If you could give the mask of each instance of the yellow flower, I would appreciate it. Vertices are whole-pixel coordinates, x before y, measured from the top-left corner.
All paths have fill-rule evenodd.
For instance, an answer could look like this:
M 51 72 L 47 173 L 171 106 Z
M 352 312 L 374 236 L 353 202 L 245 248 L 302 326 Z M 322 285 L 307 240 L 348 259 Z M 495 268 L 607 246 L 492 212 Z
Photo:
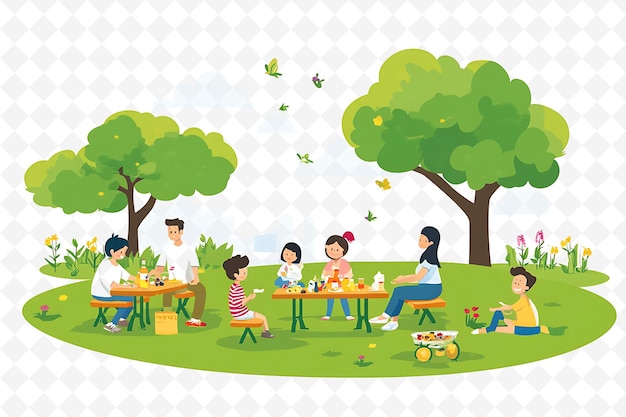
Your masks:
M 591 249 L 589 248 L 585 248 L 583 252 L 583 256 L 589 257 L 592 253 Z
M 89 250 L 92 252 L 96 252 L 97 249 L 95 245 L 94 245 L 90 247 L 89 246 Z
M 373 122 L 375 126 L 381 126 L 383 121 L 382 117 L 379 114 L 377 117 L 373 119 Z
M 104 196 L 104 192 L 100 191 L 99 193 L 98 191 L 98 196 Z
M 46 246 L 50 246 L 51 244 L 51 238 L 49 237 L 45 239 L 45 244 Z
M 65 301 L 69 298 L 68 297 L 66 294 L 63 294 L 58 297 L 59 302 L 60 301 Z
M 49 238 L 53 241 L 59 240 L 58 239 L 58 238 L 56 234 L 54 234 Z
M 566 243 L 570 243 L 571 241 L 571 236 L 568 236 L 565 240 Z
M 199 268 L 198 271 L 199 275 L 200 273 L 204 273 L 205 271 L 205 269 L 203 268 Z
M 567 242 L 568 241 L 565 240 L 561 241 L 561 247 L 563 247 L 563 248 L 567 246 Z
M 376 344 L 372 343 L 371 343 L 367 346 L 370 348 L 375 348 L 376 346 Z
M 446 122 L 447 121 L 443 118 L 442 118 L 438 121 L 442 124 Z
M 557 254 L 558 252 L 558 247 L 554 246 L 552 246 L 551 249 L 551 254 Z
M 114 139 L 118 139 L 120 137 L 118 135 L 114 135 L 113 137 Z

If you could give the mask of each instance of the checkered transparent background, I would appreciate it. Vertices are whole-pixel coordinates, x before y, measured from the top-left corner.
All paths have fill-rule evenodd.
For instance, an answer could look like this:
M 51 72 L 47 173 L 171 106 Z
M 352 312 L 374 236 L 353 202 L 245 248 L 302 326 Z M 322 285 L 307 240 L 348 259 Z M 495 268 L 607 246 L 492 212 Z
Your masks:
M 3 1 L 0 5 L 0 124 L 2 133 L 0 215 L 3 219 L 0 292 L 0 412 L 10 416 L 116 415 L 317 416 L 427 415 L 432 416 L 620 416 L 626 411 L 624 329 L 624 207 L 626 91 L 625 5 L 617 1 L 538 1 L 352 2 L 214 2 L 190 0 L 183 2 L 153 2 Z M 37 272 L 44 256 L 41 241 L 56 232 L 62 240 L 125 233 L 125 213 L 63 215 L 60 209 L 37 207 L 24 189 L 23 174 L 31 164 L 64 149 L 77 150 L 86 143 L 86 134 L 113 112 L 129 108 L 173 117 L 183 129 L 194 126 L 221 133 L 237 152 L 239 165 L 225 192 L 213 197 L 196 196 L 158 203 L 141 228 L 142 246 L 162 243 L 162 218 L 176 216 L 187 219 L 187 239 L 197 241 L 200 232 L 235 244 L 236 252 L 249 254 L 254 264 L 277 263 L 273 240 L 279 244 L 292 239 L 302 242 L 307 262 L 323 260 L 323 241 L 328 235 L 353 230 L 357 239 L 350 249 L 351 260 L 414 260 L 417 255 L 416 237 L 422 225 L 435 224 L 444 236 L 439 257 L 447 261 L 466 262 L 468 249 L 468 226 L 464 215 L 436 188 L 417 175 L 383 173 L 376 165 L 361 162 L 341 136 L 341 111 L 376 80 L 381 63 L 396 50 L 422 47 L 437 56 L 451 55 L 463 65 L 484 58 L 500 63 L 512 77 L 527 81 L 535 101 L 558 110 L 569 123 L 570 137 L 558 182 L 547 189 L 500 190 L 493 198 L 491 217 L 492 261 L 503 262 L 503 247 L 523 231 L 528 237 L 541 227 L 550 245 L 568 235 L 594 250 L 590 265 L 612 276 L 609 282 L 592 290 L 611 301 L 618 311 L 618 322 L 604 337 L 576 351 L 536 363 L 504 369 L 451 376 L 386 379 L 312 379 L 221 374 L 157 366 L 96 353 L 47 337 L 25 323 L 20 310 L 29 297 L 64 283 Z M 263 64 L 277 57 L 283 77 L 276 79 L 264 75 Z M 373 180 L 389 177 L 393 191 L 382 193 Z M 315 89 L 309 78 L 317 72 L 326 80 L 322 89 Z M 295 154 L 309 153 L 314 165 L 300 165 Z M 371 209 L 379 219 L 369 225 L 361 219 Z M 139 397 L 132 394 L 138 388 L 155 394 Z M 261 236 L 270 239 L 257 247 L 253 242 Z M 290 105 L 287 113 L 276 110 L 283 103 Z M 289 386 L 289 397 L 279 394 Z

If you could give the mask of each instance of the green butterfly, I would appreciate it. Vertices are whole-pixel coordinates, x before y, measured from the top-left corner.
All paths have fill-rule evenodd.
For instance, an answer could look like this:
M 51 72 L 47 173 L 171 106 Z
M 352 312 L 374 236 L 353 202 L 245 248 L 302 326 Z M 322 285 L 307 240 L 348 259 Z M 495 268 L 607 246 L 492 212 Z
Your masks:
M 265 65 L 266 73 L 267 74 L 276 78 L 277 78 L 283 74 L 277 72 L 278 70 L 278 63 L 276 58 L 273 58 L 270 62 L 270 63 Z
M 370 210 L 368 210 L 368 215 L 364 218 L 370 222 L 376 219 L 377 217 L 376 218 Z
M 313 163 L 313 161 L 309 159 L 309 154 L 299 155 L 301 154 L 297 153 L 298 158 L 299 158 L 301 163 Z
M 278 110 L 282 111 L 286 111 L 287 110 L 289 106 L 284 104 L 284 102 L 279 108 Z

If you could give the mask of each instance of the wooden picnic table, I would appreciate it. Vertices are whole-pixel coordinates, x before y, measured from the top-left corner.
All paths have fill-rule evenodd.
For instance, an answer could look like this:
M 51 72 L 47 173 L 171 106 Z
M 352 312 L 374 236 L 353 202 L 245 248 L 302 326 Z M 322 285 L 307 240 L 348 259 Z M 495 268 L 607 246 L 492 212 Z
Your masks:
M 110 292 L 112 296 L 133 296 L 133 310 L 129 321 L 127 330 L 131 332 L 135 318 L 139 319 L 141 330 L 146 328 L 144 317 L 144 297 L 151 297 L 162 294 L 186 289 L 188 284 L 180 281 L 174 282 L 165 279 L 165 285 L 161 286 L 154 285 L 150 285 L 146 288 L 127 286 L 120 288 L 112 288 Z
M 302 300 L 309 299 L 339 299 L 344 298 L 357 300 L 357 323 L 354 330 L 361 330 L 364 322 L 367 333 L 371 333 L 371 328 L 368 317 L 368 303 L 369 299 L 377 299 L 388 298 L 389 294 L 385 290 L 375 291 L 371 290 L 368 285 L 363 289 L 356 289 L 352 291 L 343 291 L 343 292 L 324 290 L 317 292 L 308 292 L 304 293 L 296 292 L 289 292 L 284 288 L 278 288 L 272 295 L 272 299 L 288 299 L 292 300 L 292 321 L 291 332 L 295 332 L 297 322 L 299 325 L 300 329 L 309 329 L 305 325 L 303 319 L 303 304 Z M 298 310 L 296 303 L 298 299 Z M 363 309 L 361 303 L 361 302 L 363 302 Z

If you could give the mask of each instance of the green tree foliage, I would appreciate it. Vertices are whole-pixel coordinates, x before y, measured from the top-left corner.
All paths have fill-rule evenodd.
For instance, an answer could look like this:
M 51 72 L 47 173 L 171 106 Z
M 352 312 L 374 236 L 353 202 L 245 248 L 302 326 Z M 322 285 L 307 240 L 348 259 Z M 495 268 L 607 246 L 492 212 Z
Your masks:
M 34 163 L 25 173 L 26 188 L 32 193 L 35 203 L 42 206 L 59 207 L 67 214 L 76 212 L 89 213 L 99 210 L 107 212 L 116 212 L 128 208 L 128 228 L 129 252 L 135 254 L 138 250 L 138 228 L 158 200 L 172 200 L 181 195 L 190 196 L 197 192 L 203 195 L 215 195 L 224 190 L 237 165 L 236 154 L 219 133 L 213 132 L 206 134 L 199 128 L 190 128 L 181 134 L 175 121 L 168 117 L 130 111 L 114 113 L 101 125 L 89 132 L 87 145 L 75 153 L 70 150 L 61 151 L 49 159 Z M 135 193 L 150 195 L 148 201 L 140 208 L 135 208 Z
M 528 184 L 537 188 L 547 187 L 555 182 L 559 174 L 559 166 L 555 159 L 561 156 L 568 141 L 569 131 L 565 120 L 554 110 L 531 102 L 530 90 L 523 81 L 510 78 L 502 66 L 490 61 L 473 61 L 463 68 L 451 57 L 444 56 L 437 59 L 426 51 L 414 49 L 398 52 L 386 60 L 381 67 L 378 81 L 370 87 L 368 94 L 358 98 L 346 108 L 342 121 L 343 134 L 360 159 L 377 163 L 383 169 L 390 172 L 403 172 L 414 171 L 423 175 L 445 192 L 466 214 L 470 222 L 470 263 L 490 265 L 488 230 L 489 199 L 499 187 L 514 188 Z M 465 183 L 476 192 L 474 201 L 470 201 L 457 192 L 451 185 Z

